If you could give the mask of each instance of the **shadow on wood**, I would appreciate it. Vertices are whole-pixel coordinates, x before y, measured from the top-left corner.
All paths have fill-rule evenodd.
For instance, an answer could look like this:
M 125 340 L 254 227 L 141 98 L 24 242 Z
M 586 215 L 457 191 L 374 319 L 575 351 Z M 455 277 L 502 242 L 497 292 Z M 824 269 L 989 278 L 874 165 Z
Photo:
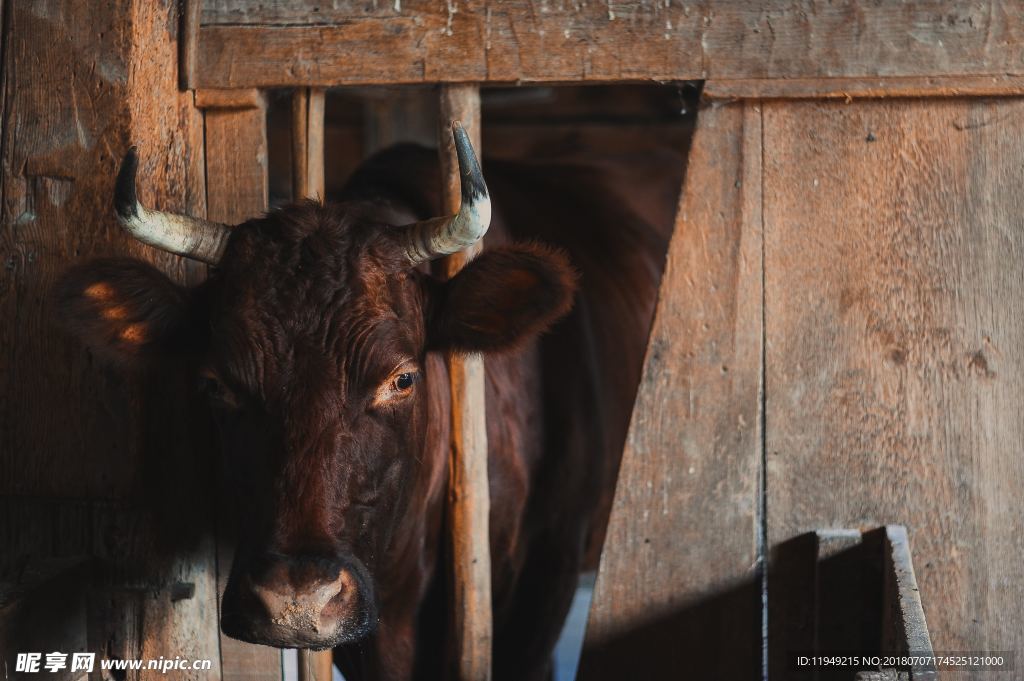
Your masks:
M 911 565 L 906 530 L 900 526 L 888 526 L 862 533 L 856 530 L 832 529 L 806 533 L 776 546 L 772 551 L 768 579 L 769 665 L 770 677 L 811 681 L 847 681 L 859 672 L 881 672 L 878 666 L 797 667 L 796 656 L 846 655 L 867 656 L 903 654 L 931 655 L 932 649 Z M 935 679 L 934 667 L 892 669 L 916 680 Z
M 760 677 L 761 636 L 760 622 L 753 618 L 738 619 L 734 614 L 755 612 L 760 609 L 760 582 L 749 580 L 736 586 L 670 612 L 655 616 L 642 625 L 627 629 L 602 640 L 588 640 L 578 676 L 581 681 L 615 680 L 650 681 L 677 678 L 755 679 Z M 731 641 L 728 655 L 708 653 L 724 649 L 722 641 Z

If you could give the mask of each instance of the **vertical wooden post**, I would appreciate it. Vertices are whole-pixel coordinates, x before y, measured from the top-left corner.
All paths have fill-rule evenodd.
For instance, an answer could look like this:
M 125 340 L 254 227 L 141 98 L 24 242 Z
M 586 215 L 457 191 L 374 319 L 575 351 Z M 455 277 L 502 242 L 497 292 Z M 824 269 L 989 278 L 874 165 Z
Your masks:
M 202 5 L 202 0 L 183 0 L 181 4 L 181 22 L 179 44 L 179 87 L 183 90 L 194 89 L 196 80 L 196 70 L 198 47 L 198 38 Z
M 221 91 L 199 90 L 196 94 L 196 104 L 205 109 L 207 200 L 207 215 L 209 219 L 232 224 L 237 224 L 262 213 L 268 206 L 268 170 L 266 128 L 266 102 L 263 93 L 255 90 L 239 90 Z M 244 643 L 221 634 L 220 645 L 223 681 L 280 681 L 282 669 L 280 650 Z M 218 587 L 221 599 L 229 575 L 234 548 L 225 536 L 218 538 Z
M 492 621 L 491 604 L 491 575 L 489 545 L 489 501 L 484 374 L 483 358 L 479 356 L 451 356 L 449 360 L 452 418 L 452 438 L 449 485 L 449 503 L 450 535 L 452 539 L 454 630 L 457 655 L 458 680 L 463 681 L 488 681 L 491 677 Z M 439 148 L 443 185 L 443 207 L 448 214 L 457 211 L 460 204 L 460 174 L 451 129 L 452 120 L 460 120 L 480 154 L 480 100 L 478 87 L 471 85 L 443 86 L 440 99 Z M 455 275 L 483 246 L 478 242 L 470 249 L 448 257 L 444 262 L 444 269 L 448 277 Z
M 305 198 L 324 199 L 324 132 L 325 90 L 314 88 L 300 88 L 294 92 L 292 100 L 292 183 L 294 200 Z
M 325 93 L 324 89 L 300 88 L 294 92 L 292 102 L 292 175 L 293 201 L 308 198 L 323 199 L 325 190 L 324 183 L 324 115 Z M 321 651 L 298 650 L 297 660 L 299 681 L 331 681 L 333 660 L 331 650 Z
M 299 681 L 331 681 L 333 674 L 333 652 L 329 649 L 322 651 L 299 650 L 297 656 L 297 672 Z

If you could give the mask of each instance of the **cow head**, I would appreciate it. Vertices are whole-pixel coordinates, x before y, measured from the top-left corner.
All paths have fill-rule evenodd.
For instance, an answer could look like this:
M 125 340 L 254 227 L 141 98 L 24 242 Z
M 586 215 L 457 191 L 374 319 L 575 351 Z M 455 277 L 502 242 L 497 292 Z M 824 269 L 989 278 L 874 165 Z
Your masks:
M 487 251 L 448 281 L 435 280 L 415 265 L 459 250 L 481 238 L 491 217 L 488 191 L 465 133 L 455 126 L 456 143 L 462 174 L 462 207 L 456 215 L 396 227 L 380 222 L 381 209 L 363 201 L 322 206 L 313 202 L 292 206 L 233 227 L 150 210 L 138 203 L 135 187 L 136 155 L 129 151 L 117 180 L 115 204 L 121 224 L 137 238 L 156 247 L 216 265 L 206 283 L 192 289 L 181 288 L 147 263 L 125 259 L 96 260 L 67 273 L 58 289 L 59 306 L 68 326 L 99 356 L 120 365 L 141 365 L 172 353 L 190 355 L 218 424 L 227 474 L 242 521 L 237 552 L 222 608 L 222 628 L 236 638 L 275 646 L 324 648 L 363 637 L 376 623 L 375 583 L 393 566 L 385 565 L 415 490 L 422 490 L 426 472 L 422 458 L 429 416 L 427 363 L 428 352 L 502 352 L 538 333 L 567 311 L 573 295 L 574 274 L 561 254 L 532 244 Z

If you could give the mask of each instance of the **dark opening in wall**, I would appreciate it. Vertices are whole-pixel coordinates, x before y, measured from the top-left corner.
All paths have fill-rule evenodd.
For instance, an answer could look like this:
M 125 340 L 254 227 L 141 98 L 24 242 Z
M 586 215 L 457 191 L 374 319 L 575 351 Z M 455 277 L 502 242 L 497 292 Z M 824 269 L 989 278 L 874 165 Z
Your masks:
M 699 85 L 688 83 L 671 84 L 485 88 L 481 90 L 481 158 L 497 209 L 516 239 L 534 239 L 559 245 L 575 258 L 583 278 L 602 279 L 602 284 L 581 292 L 574 313 L 603 332 L 594 337 L 562 333 L 557 326 L 544 341 L 555 357 L 571 346 L 569 380 L 586 381 L 594 393 L 614 393 L 617 399 L 606 403 L 588 396 L 574 409 L 548 409 L 559 398 L 544 394 L 544 420 L 594 419 L 578 427 L 603 432 L 592 458 L 603 466 L 602 480 L 614 478 L 625 440 L 657 291 L 649 283 L 663 266 L 695 124 Z M 410 142 L 436 149 L 439 126 L 437 89 L 433 87 L 339 88 L 326 93 L 324 135 L 324 190 L 328 201 L 340 194 L 350 176 L 366 158 L 394 144 Z M 582 644 L 613 488 L 612 484 L 590 489 L 600 499 L 579 582 L 554 655 L 556 681 L 574 679 Z M 271 207 L 292 202 L 292 92 L 272 92 L 268 111 L 269 189 Z M 562 224 L 555 225 L 544 207 L 523 206 L 537 196 L 562 202 Z M 572 436 L 545 434 L 544 455 L 566 449 Z M 586 368 L 597 362 L 603 375 L 590 383 Z M 529 223 L 549 224 L 561 232 L 551 235 Z
M 686 157 L 695 119 L 698 88 L 690 83 L 673 84 L 487 88 L 482 90 L 482 159 L 529 160 L 564 157 L 569 154 L 621 154 L 670 149 Z M 325 123 L 325 183 L 327 196 L 336 195 L 354 169 L 369 155 L 396 142 L 414 142 L 436 148 L 437 122 L 437 95 L 434 87 L 372 88 L 338 88 L 327 92 Z M 291 201 L 291 114 L 290 91 L 281 90 L 272 92 L 268 114 L 268 141 L 270 160 L 270 200 L 272 207 Z

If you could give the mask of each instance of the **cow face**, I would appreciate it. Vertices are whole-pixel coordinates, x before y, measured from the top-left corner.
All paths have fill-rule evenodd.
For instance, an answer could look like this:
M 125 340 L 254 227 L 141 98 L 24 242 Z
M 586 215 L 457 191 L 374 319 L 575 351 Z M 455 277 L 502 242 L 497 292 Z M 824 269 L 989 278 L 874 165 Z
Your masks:
M 374 222 L 372 207 L 359 203 L 323 206 L 308 202 L 238 226 L 218 245 L 218 266 L 206 283 L 192 290 L 179 287 L 150 265 L 127 259 L 98 260 L 67 273 L 58 289 L 62 318 L 95 354 L 120 365 L 138 366 L 173 353 L 190 353 L 219 428 L 226 472 L 242 522 L 237 553 L 222 607 L 222 627 L 230 636 L 274 646 L 325 648 L 363 637 L 375 624 L 379 582 L 394 566 L 386 564 L 414 495 L 424 490 L 423 444 L 428 432 L 430 386 L 426 366 L 429 351 L 486 352 L 508 350 L 542 330 L 568 310 L 574 289 L 573 273 L 562 255 L 538 246 L 515 246 L 486 252 L 449 281 L 437 281 L 412 266 L 408 230 Z M 429 240 L 418 234 L 418 248 Z

